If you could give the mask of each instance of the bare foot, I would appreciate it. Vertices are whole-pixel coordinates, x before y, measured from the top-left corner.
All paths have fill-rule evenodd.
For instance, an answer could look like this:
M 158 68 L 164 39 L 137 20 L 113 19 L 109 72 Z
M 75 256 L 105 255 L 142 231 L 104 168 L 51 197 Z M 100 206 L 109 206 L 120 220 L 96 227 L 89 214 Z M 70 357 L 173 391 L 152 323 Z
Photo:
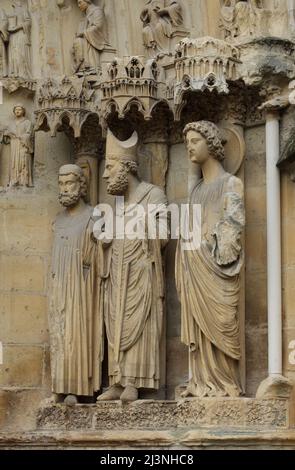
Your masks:
M 129 402 L 136 401 L 138 398 L 138 389 L 131 385 L 127 385 L 120 397 L 121 401 L 124 402 Z
M 119 385 L 113 385 L 105 392 L 98 396 L 97 401 L 104 401 L 119 400 L 121 395 L 123 391 L 123 387 Z
M 64 404 L 68 406 L 76 406 L 74 405 L 78 404 L 78 400 L 76 396 L 71 394 L 67 396 L 64 400 Z

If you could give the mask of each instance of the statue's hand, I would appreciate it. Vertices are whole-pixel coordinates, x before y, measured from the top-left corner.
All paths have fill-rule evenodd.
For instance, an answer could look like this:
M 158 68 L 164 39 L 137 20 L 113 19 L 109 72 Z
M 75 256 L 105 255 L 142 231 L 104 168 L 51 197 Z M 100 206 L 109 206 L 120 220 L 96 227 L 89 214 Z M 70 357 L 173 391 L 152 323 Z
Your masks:
M 23 26 L 15 26 L 17 27 L 9 28 L 8 31 L 11 32 L 15 32 L 19 31 L 23 29 Z
M 16 138 L 16 137 L 15 133 L 12 132 L 8 130 L 6 130 L 4 134 L 6 137 L 12 138 Z

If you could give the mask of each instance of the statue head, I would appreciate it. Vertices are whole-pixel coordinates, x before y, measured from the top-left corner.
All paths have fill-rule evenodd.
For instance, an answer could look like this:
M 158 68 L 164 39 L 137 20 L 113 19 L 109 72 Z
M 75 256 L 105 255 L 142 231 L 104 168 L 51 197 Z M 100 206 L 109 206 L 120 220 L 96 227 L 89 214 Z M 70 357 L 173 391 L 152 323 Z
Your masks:
M 78 203 L 80 199 L 86 197 L 87 192 L 87 188 L 82 168 L 77 165 L 69 164 L 68 165 L 64 165 L 60 168 L 58 181 L 59 183 L 59 200 L 61 204 L 65 207 L 70 207 L 74 206 Z
M 219 161 L 223 161 L 225 157 L 221 134 L 217 126 L 213 123 L 209 121 L 200 121 L 187 124 L 184 130 L 185 141 L 188 151 L 189 156 L 192 162 L 202 165 L 209 158 L 213 158 Z
M 137 157 L 137 150 L 138 136 L 136 132 L 126 141 L 119 141 L 109 129 L 107 138 L 106 157 L 105 171 L 103 177 L 107 183 L 107 190 L 109 194 L 116 195 L 123 195 L 127 190 L 129 183 L 129 175 L 137 176 L 138 172 Z
M 25 107 L 21 104 L 18 104 L 14 106 L 13 110 L 13 114 L 18 118 L 22 117 L 26 115 L 26 111 Z
M 86 12 L 89 6 L 90 5 L 92 4 L 92 0 L 77 0 L 77 3 L 79 8 L 82 12 Z

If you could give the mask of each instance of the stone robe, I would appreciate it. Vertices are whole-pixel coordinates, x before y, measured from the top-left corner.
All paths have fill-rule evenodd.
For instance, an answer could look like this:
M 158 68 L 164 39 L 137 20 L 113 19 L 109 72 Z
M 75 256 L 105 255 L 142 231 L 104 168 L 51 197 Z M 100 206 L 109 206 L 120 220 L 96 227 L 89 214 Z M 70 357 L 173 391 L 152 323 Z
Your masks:
M 23 6 L 21 7 L 16 6 L 14 16 L 10 18 L 10 22 L 13 22 L 15 27 L 20 27 L 21 29 L 17 31 L 10 31 L 10 39 L 8 49 L 8 57 L 9 77 L 31 78 L 31 18 L 27 8 Z
M 161 251 L 167 240 L 147 240 L 130 240 L 126 239 L 122 240 L 114 239 L 106 252 L 107 264 L 107 269 L 105 291 L 105 311 L 104 315 L 108 342 L 109 374 L 109 385 L 120 384 L 124 387 L 129 384 L 139 388 L 158 389 L 160 380 L 160 343 L 162 331 L 164 286 Z M 141 183 L 137 190 L 136 203 L 141 204 L 146 210 L 147 204 L 161 204 L 165 213 L 167 201 L 164 192 L 155 186 L 145 183 Z
M 92 234 L 93 226 L 92 214 L 94 210 L 86 204 L 79 214 L 72 216 L 65 211 L 58 215 L 54 225 L 54 240 L 52 256 L 49 317 L 51 358 L 52 391 L 58 394 L 72 394 L 80 396 L 92 396 L 94 392 L 100 390 L 100 379 L 103 344 L 101 335 L 103 318 L 99 311 L 101 307 L 99 302 L 101 285 L 99 276 L 97 277 L 100 263 L 99 246 L 95 241 Z
M 89 5 L 85 17 L 79 26 L 78 34 L 83 34 L 82 38 L 79 37 L 75 38 L 74 43 L 73 52 L 76 71 L 87 69 L 91 70 L 96 69 L 100 66 L 100 54 L 106 45 L 105 34 L 105 16 L 102 8 L 94 5 Z
M 6 50 L 5 43 L 8 42 L 9 37 L 7 27 L 8 29 L 8 22 L 7 17 L 5 13 L 1 8 L 0 11 L 0 77 L 4 77 L 7 76 L 7 63 Z
M 176 264 L 176 278 L 181 306 L 182 327 L 181 332 L 182 342 L 189 347 L 191 374 L 188 391 L 191 395 L 199 397 L 210 396 L 238 396 L 242 393 L 242 389 L 239 370 L 239 361 L 241 357 L 238 303 L 239 305 L 240 279 L 239 275 L 243 262 L 243 253 L 240 240 L 242 229 L 244 225 L 244 211 L 242 182 L 237 178 L 227 173 L 222 177 L 210 184 L 205 184 L 202 179 L 191 193 L 190 204 L 202 204 L 202 239 L 200 248 L 185 251 L 181 249 L 181 241 L 178 245 Z
M 33 179 L 32 175 L 33 171 L 32 167 L 33 163 L 33 127 L 31 121 L 24 118 L 20 120 L 17 119 L 11 127 L 9 133 L 11 136 L 11 150 L 10 173 L 9 184 L 12 186 L 26 186 L 30 187 L 33 186 Z

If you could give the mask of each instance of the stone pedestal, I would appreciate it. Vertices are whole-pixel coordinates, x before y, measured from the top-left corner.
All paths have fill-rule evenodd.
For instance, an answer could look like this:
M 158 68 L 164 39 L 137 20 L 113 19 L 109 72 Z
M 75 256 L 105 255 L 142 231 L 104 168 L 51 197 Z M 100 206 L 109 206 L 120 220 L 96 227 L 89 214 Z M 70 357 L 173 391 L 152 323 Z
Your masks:
M 140 400 L 124 406 L 120 401 L 108 402 L 102 402 L 95 405 L 77 405 L 73 407 L 58 404 L 46 406 L 39 410 L 37 418 L 37 428 L 41 431 L 72 431 L 83 430 L 87 431 L 126 430 L 132 431 L 137 430 L 165 430 L 188 429 L 215 427 L 221 427 L 225 430 L 229 428 L 241 428 L 245 431 L 261 429 L 287 429 L 289 425 L 289 401 L 284 399 L 260 400 L 248 398 L 239 398 L 235 399 L 227 398 L 220 399 L 210 398 L 198 399 L 192 398 L 178 401 L 164 401 Z
M 7 403 L 6 393 L 2 391 L 0 391 L 0 428 L 4 427 L 6 420 L 6 415 Z

